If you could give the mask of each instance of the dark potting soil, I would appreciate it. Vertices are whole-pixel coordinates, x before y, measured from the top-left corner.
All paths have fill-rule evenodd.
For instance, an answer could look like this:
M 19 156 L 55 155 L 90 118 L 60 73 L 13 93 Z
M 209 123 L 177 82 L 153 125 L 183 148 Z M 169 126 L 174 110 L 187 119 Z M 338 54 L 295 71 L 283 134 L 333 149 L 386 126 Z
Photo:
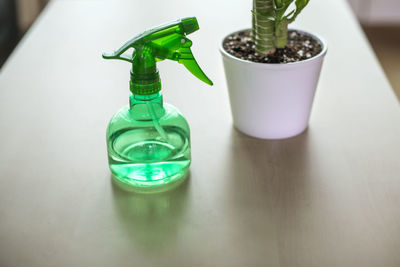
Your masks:
M 294 30 L 288 30 L 288 42 L 286 47 L 282 49 L 277 49 L 274 53 L 264 56 L 258 55 L 255 50 L 255 45 L 250 36 L 250 30 L 246 30 L 231 35 L 226 38 L 223 43 L 223 48 L 230 54 L 238 58 L 249 61 L 261 63 L 290 63 L 308 59 L 320 53 L 322 49 L 321 44 L 310 36 Z

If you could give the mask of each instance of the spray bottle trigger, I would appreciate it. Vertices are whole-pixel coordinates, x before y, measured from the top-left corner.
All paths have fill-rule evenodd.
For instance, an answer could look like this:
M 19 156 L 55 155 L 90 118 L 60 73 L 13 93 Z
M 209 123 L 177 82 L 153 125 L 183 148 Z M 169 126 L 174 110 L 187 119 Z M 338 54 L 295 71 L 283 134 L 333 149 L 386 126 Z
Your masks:
M 213 83 L 205 74 L 194 59 L 180 59 L 178 62 L 182 64 L 195 76 L 202 81 L 210 85 L 213 85 Z
M 213 83 L 206 75 L 200 67 L 194 57 L 190 48 L 186 47 L 187 48 L 182 48 L 178 50 L 179 52 L 179 57 L 178 62 L 184 65 L 186 68 L 188 70 L 196 77 L 202 81 L 210 85 L 213 85 Z

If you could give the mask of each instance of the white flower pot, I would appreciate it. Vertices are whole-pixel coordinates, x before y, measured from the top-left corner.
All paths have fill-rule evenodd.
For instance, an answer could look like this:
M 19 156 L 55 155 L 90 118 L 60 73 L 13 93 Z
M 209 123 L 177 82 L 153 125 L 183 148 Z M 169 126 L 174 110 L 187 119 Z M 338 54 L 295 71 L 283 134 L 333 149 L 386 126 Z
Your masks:
M 227 53 L 224 49 L 221 42 L 220 49 L 223 59 L 230 100 L 234 126 L 243 133 L 254 137 L 266 139 L 278 139 L 292 137 L 302 132 L 307 128 L 312 104 L 318 81 L 322 65 L 323 59 L 327 51 L 327 44 L 323 39 L 316 35 L 296 29 L 296 31 L 309 35 L 316 39 L 322 45 L 322 51 L 317 55 L 309 59 L 293 63 L 278 64 L 266 63 L 255 63 L 237 58 Z

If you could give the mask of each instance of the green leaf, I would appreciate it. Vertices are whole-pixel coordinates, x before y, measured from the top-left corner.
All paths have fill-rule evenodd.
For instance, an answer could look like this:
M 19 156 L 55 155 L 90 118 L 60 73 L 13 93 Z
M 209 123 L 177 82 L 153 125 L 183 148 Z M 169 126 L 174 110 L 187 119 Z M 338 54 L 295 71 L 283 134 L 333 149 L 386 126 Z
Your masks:
M 274 3 L 276 8 L 280 8 L 286 6 L 286 5 L 290 5 L 294 0 L 274 0 Z
M 275 9 L 276 18 L 278 21 L 282 20 L 283 17 L 286 11 L 290 5 L 292 3 L 283 3 L 283 5 L 282 6 L 278 8 L 277 6 Z
M 274 0 L 274 6 L 277 7 L 281 7 L 282 1 L 280 0 Z
M 311 0 L 297 0 L 295 1 L 296 9 L 294 13 L 293 13 L 292 17 L 288 18 L 290 17 L 287 18 L 289 22 L 289 23 L 293 22 L 296 18 L 301 12 L 304 8 L 309 2 Z

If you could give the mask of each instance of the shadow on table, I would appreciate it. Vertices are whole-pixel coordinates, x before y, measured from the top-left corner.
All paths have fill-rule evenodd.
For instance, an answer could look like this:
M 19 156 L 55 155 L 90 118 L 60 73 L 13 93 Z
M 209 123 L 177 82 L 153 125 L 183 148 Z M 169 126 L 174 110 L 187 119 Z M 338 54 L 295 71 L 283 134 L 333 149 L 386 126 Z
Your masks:
M 314 147 L 316 143 L 313 139 L 312 130 L 307 130 L 299 135 L 291 138 L 280 140 L 262 140 L 249 137 L 232 128 L 228 156 L 226 164 L 229 174 L 226 186 L 228 189 L 226 197 L 229 204 L 229 219 L 237 240 L 253 240 L 246 246 L 254 248 L 246 252 L 256 254 L 265 253 L 265 248 L 269 249 L 271 257 L 278 257 L 282 265 L 293 266 L 293 262 L 287 261 L 298 254 L 289 256 L 291 252 L 303 251 L 306 256 L 309 252 L 304 245 L 304 230 L 316 225 L 320 222 L 321 207 L 317 206 L 319 199 L 318 186 L 321 182 L 318 165 L 319 161 L 318 149 Z
M 178 233 L 186 209 L 190 182 L 190 173 L 188 173 L 186 179 L 179 185 L 171 190 L 159 193 L 149 193 L 145 194 L 141 193 L 131 192 L 124 190 L 112 181 L 114 206 L 116 207 L 118 218 L 121 224 L 125 229 L 130 238 L 135 244 L 144 248 L 144 251 L 148 251 L 153 254 L 156 251 L 162 251 L 168 244 L 174 240 Z
M 309 171 L 313 168 L 310 161 L 311 147 L 311 134 L 309 129 L 299 135 L 291 138 L 279 140 L 266 140 L 258 139 L 247 136 L 233 128 L 231 132 L 231 142 L 228 162 L 230 177 L 229 185 L 231 188 L 231 201 L 238 204 L 245 203 L 249 205 L 261 205 L 267 213 L 283 212 L 279 209 L 284 208 L 286 213 L 300 206 L 297 200 L 301 200 L 299 194 L 307 194 L 310 188 L 309 179 Z

